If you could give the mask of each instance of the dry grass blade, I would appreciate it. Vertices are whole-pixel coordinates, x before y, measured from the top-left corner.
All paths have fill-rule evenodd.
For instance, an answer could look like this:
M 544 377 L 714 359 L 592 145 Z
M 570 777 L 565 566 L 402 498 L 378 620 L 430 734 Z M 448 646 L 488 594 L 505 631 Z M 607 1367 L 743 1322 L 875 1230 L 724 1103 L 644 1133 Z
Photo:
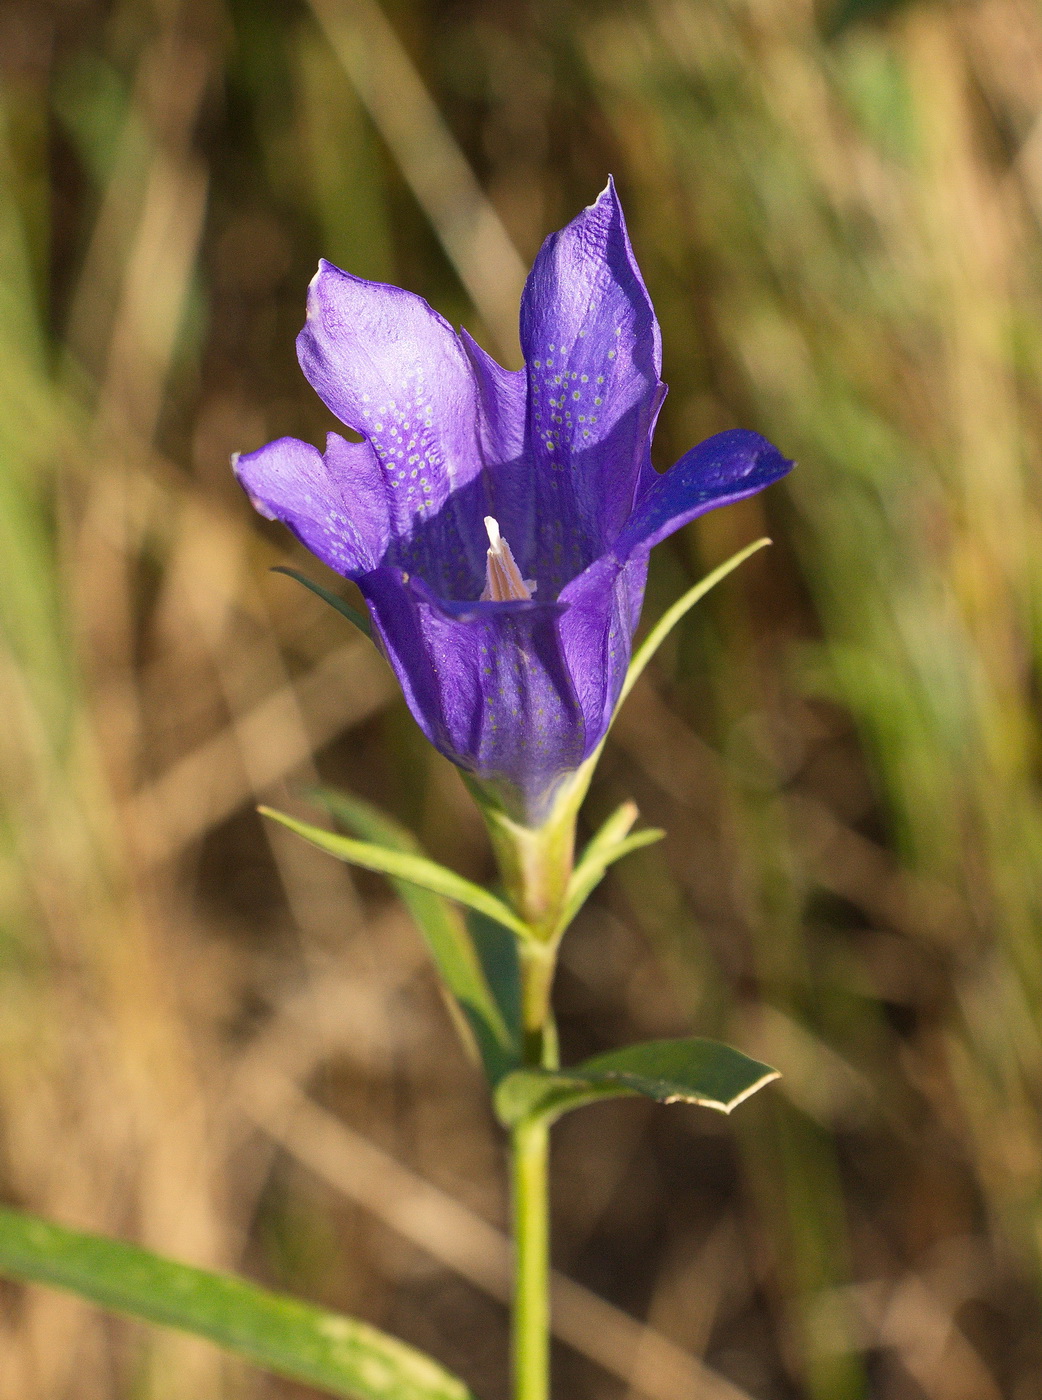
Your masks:
M 518 304 L 526 270 L 500 218 L 478 183 L 467 160 L 420 77 L 410 57 L 376 0 L 309 0 L 318 21 L 376 125 L 391 150 L 409 186 L 428 218 L 500 353 L 511 363 L 517 359 Z
M 278 783 L 306 770 L 315 748 L 377 712 L 395 696 L 395 689 L 385 665 L 372 649 L 350 643 L 327 655 L 300 679 L 249 708 L 229 726 L 180 759 L 132 798 L 127 810 L 129 824 L 138 835 L 140 860 L 150 863 L 168 859 L 240 808 L 252 795 L 261 796 Z M 285 722 L 288 710 L 298 715 L 301 708 L 307 715 L 307 732 Z M 248 775 L 238 758 L 248 753 L 252 771 Z

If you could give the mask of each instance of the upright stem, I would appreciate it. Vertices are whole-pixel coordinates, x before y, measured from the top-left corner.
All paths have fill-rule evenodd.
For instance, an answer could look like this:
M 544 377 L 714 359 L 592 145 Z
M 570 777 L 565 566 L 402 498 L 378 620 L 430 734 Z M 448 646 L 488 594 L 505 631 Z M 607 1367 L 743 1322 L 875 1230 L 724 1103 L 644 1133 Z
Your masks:
M 538 829 L 524 830 L 499 819 L 489 823 L 506 890 L 515 908 L 536 936 L 518 942 L 524 1065 L 534 1068 L 556 1068 L 558 1064 L 556 1031 L 550 1004 L 557 948 L 552 933 L 559 918 L 573 864 L 575 807 Z M 511 1182 L 515 1260 L 512 1353 L 514 1400 L 549 1400 L 549 1130 L 545 1121 L 524 1121 L 511 1128 Z
M 511 1143 L 513 1227 L 515 1247 L 515 1286 L 512 1325 L 512 1354 L 515 1400 L 549 1400 L 549 1241 L 548 1184 L 549 1130 L 545 1121 L 522 1122 L 512 1130 Z
M 515 1400 L 547 1400 L 549 1387 L 549 1130 L 545 1121 L 524 1121 L 511 1131 L 511 1177 L 515 1262 L 512 1355 Z M 527 943 L 519 946 L 524 1062 L 534 1067 L 557 1068 L 557 1042 L 550 1001 L 556 950 L 546 945 Z
M 522 1057 L 527 1066 L 555 1069 L 558 1065 L 556 1029 L 552 1015 L 551 996 L 556 960 L 556 946 L 532 942 L 521 943 L 518 949 L 521 987 L 521 1011 L 523 1038 Z

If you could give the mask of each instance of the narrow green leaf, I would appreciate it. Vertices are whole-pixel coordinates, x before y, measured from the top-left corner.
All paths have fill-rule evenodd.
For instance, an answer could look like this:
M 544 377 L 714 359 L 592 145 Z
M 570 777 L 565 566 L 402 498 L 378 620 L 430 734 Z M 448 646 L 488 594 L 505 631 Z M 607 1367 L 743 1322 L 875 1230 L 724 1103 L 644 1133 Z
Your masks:
M 481 887 L 428 858 L 370 842 L 363 842 L 326 831 L 265 806 L 259 806 L 258 812 L 277 821 L 321 849 L 348 863 L 406 881 L 474 909 L 499 923 L 520 937 L 531 938 L 531 932 L 504 902 Z
M 467 926 L 495 1001 L 511 1036 L 512 1045 L 519 1046 L 522 1038 L 521 1021 L 521 978 L 517 939 L 499 924 L 470 909 L 466 916 Z M 520 1058 L 509 1067 L 515 1068 Z
M 556 1120 L 561 1114 L 603 1098 L 642 1095 L 663 1103 L 688 1102 L 728 1113 L 764 1085 L 779 1077 L 778 1071 L 726 1045 L 698 1038 L 647 1042 L 598 1056 L 570 1069 L 556 1071 L 529 1069 L 515 1071 L 504 1079 L 496 1091 L 496 1109 L 502 1122 L 509 1126 L 528 1119 Z
M 421 1352 L 363 1322 L 309 1305 L 234 1277 L 208 1272 L 165 1259 L 137 1246 L 61 1227 L 22 1213 L 0 1208 L 0 1274 L 66 1289 L 104 1307 L 141 1319 L 200 1335 L 262 1367 L 341 1397 L 360 1397 L 364 1400 L 473 1400 L 465 1384 Z
M 516 1040 L 495 991 L 477 940 L 455 904 L 412 881 L 391 877 L 391 882 L 412 915 L 421 932 L 444 984 L 459 1004 L 472 1031 L 489 1080 L 494 1085 L 518 1063 Z M 412 832 L 375 807 L 355 796 L 328 789 L 318 789 L 310 795 L 324 806 L 338 824 L 369 841 L 404 854 L 424 856 Z M 490 920 L 482 919 L 483 926 L 506 944 L 517 962 L 514 935 Z M 483 917 L 472 913 L 471 920 Z
M 638 814 L 637 806 L 631 800 L 622 804 L 605 822 L 588 844 L 570 879 L 565 907 L 558 929 L 558 934 L 564 932 L 601 879 L 610 865 L 627 854 L 662 839 L 666 833 L 660 829 L 648 829 L 632 834 L 628 834 Z
M 672 629 L 693 606 L 746 559 L 772 541 L 763 537 L 738 552 L 707 575 L 683 595 L 656 623 L 633 656 L 612 716 L 612 725 L 626 698 L 661 644 Z M 577 771 L 561 796 L 561 800 L 575 803 L 577 807 L 585 795 L 607 739 L 607 734 Z
M 608 867 L 626 855 L 655 843 L 664 838 L 666 833 L 662 828 L 648 828 L 631 834 L 613 846 L 598 853 L 596 859 L 585 862 L 570 883 L 569 895 L 562 921 L 563 927 L 567 927 L 592 891 L 603 877 Z
M 749 557 L 771 543 L 770 539 L 763 537 L 742 549 L 712 571 L 690 589 L 668 609 L 651 630 L 632 658 L 620 695 L 616 710 L 620 707 L 659 647 L 671 631 L 689 610 L 720 582 Z
M 590 840 L 576 868 L 576 874 L 588 862 L 597 859 L 602 851 L 616 845 L 628 835 L 639 814 L 636 803 L 631 800 L 626 800 L 608 817 Z
M 372 639 L 372 628 L 369 618 L 334 593 L 296 569 L 286 566 L 274 566 L 271 571 L 283 574 L 296 580 L 336 610 L 365 635 Z

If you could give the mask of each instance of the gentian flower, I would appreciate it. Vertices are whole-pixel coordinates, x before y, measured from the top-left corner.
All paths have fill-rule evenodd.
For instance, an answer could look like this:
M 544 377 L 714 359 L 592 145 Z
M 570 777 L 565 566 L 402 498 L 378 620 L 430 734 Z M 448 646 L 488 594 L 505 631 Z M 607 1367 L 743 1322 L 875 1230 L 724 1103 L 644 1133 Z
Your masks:
M 282 522 L 322 561 L 357 584 L 369 609 L 375 638 L 398 677 L 411 712 L 428 739 L 514 820 L 533 827 L 545 820 L 560 784 L 595 750 L 607 731 L 624 680 L 643 599 L 649 552 L 657 542 L 711 508 L 750 496 L 784 474 L 791 466 L 769 442 L 751 431 L 725 431 L 689 451 L 664 475 L 650 465 L 651 436 L 663 398 L 660 329 L 632 250 L 615 188 L 611 182 L 595 203 L 543 244 L 523 290 L 520 327 L 525 369 L 508 372 L 413 293 L 353 276 L 323 261 L 310 287 L 306 324 L 296 343 L 303 372 L 325 403 L 362 441 L 329 434 L 324 454 L 308 443 L 285 437 L 236 460 L 235 471 L 257 510 Z

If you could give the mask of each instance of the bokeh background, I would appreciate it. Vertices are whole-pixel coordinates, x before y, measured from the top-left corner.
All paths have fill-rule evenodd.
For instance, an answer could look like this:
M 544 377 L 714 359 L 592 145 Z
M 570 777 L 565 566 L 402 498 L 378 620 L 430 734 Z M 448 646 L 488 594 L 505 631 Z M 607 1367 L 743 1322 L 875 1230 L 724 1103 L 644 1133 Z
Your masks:
M 416 830 L 432 854 L 477 878 L 491 876 L 487 844 L 454 772 L 422 743 L 381 660 L 328 609 L 271 565 L 322 568 L 252 514 L 230 476 L 228 455 L 288 432 L 319 442 L 331 421 L 298 372 L 292 345 L 317 257 L 416 290 L 514 366 L 519 282 L 539 243 L 616 177 L 664 333 L 668 398 L 655 448 L 660 468 L 708 433 L 739 424 L 766 432 L 800 467 L 784 485 L 692 525 L 657 551 L 645 613 L 653 618 L 701 573 L 765 530 L 776 540 L 684 622 L 626 706 L 588 804 L 591 823 L 627 794 L 670 838 L 618 867 L 565 941 L 557 1002 L 566 1057 L 668 1033 L 717 1034 L 778 1065 L 786 1077 L 733 1116 L 625 1102 L 585 1109 L 555 1129 L 556 1395 L 581 1400 L 1035 1400 L 1042 1392 L 1042 823 L 1039 704 L 1042 585 L 1042 14 L 1027 0 L 333 0 L 2 0 L 0 40 L 0 1187 L 5 1200 L 353 1311 L 433 1351 L 491 1400 L 507 1396 L 503 1145 L 407 916 L 380 880 L 355 875 L 258 819 L 258 799 L 296 806 L 317 776 L 377 801 Z M 283 1400 L 310 1394 L 222 1359 L 208 1346 L 113 1320 L 59 1294 L 2 1286 L 0 1392 L 5 1400 Z

